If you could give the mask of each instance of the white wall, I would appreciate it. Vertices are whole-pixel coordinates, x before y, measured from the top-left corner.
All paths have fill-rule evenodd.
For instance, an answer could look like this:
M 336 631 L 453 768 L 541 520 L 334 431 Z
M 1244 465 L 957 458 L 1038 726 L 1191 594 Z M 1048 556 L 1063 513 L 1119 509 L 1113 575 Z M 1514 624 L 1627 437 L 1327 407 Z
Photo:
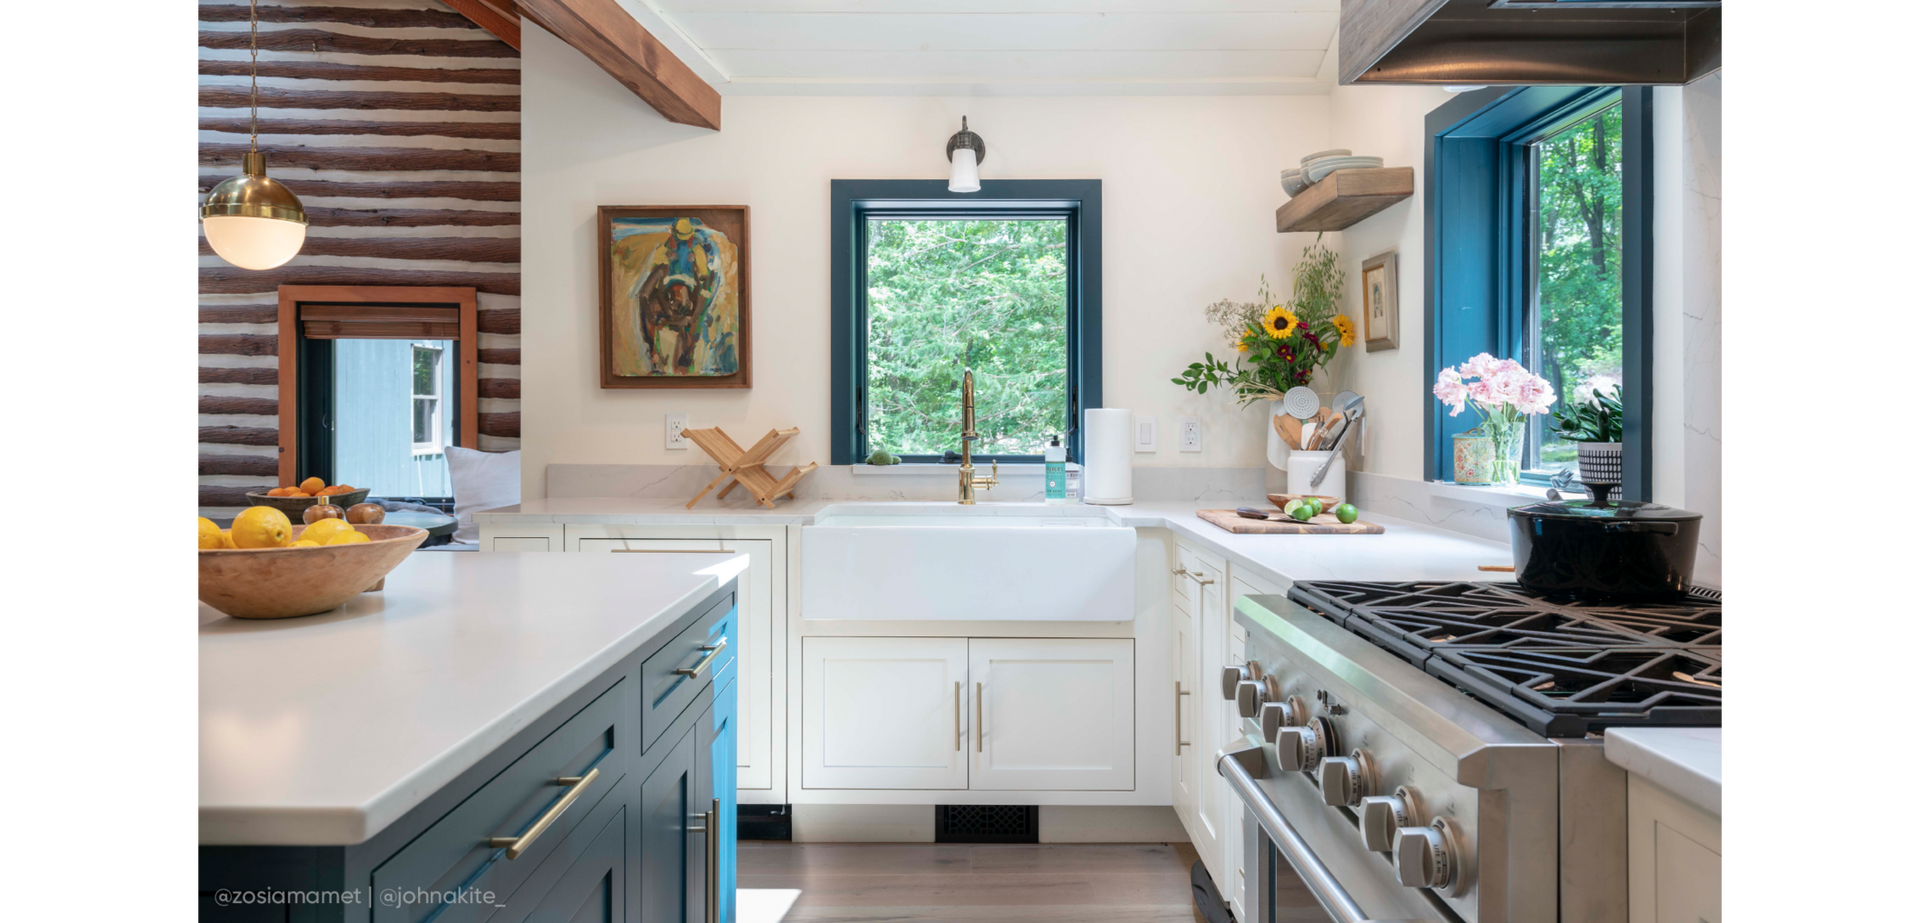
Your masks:
M 1415 170 L 1415 195 L 1340 233 L 1339 248 L 1346 275 L 1346 312 L 1358 322 L 1361 315 L 1360 267 L 1366 258 L 1397 248 L 1399 289 L 1399 348 L 1368 353 L 1363 346 L 1343 351 L 1335 364 L 1336 382 L 1366 397 L 1368 422 L 1363 455 L 1354 469 L 1414 480 L 1424 477 L 1424 416 L 1432 399 L 1424 368 L 1424 197 L 1428 178 L 1425 174 L 1423 133 L 1425 115 L 1454 96 L 1438 87 L 1335 86 L 1330 96 L 1330 146 L 1352 149 L 1356 154 L 1382 156 L 1388 166 L 1412 166 Z
M 829 460 L 829 181 L 838 178 L 939 178 L 945 175 L 944 143 L 964 113 L 989 146 L 984 178 L 1098 178 L 1104 181 L 1104 404 L 1158 417 L 1163 433 L 1157 455 L 1135 455 L 1136 464 L 1154 466 L 1252 466 L 1264 464 L 1265 410 L 1240 411 L 1224 394 L 1191 395 L 1168 380 L 1206 350 L 1223 353 L 1224 343 L 1203 318 L 1203 306 L 1222 297 L 1252 300 L 1262 272 L 1283 291 L 1305 237 L 1273 233 L 1281 167 L 1327 145 L 1327 97 L 964 98 L 898 97 L 728 97 L 719 134 L 670 124 L 575 51 L 527 22 L 522 57 L 523 161 L 523 496 L 542 497 L 549 462 L 686 464 L 706 461 L 696 450 L 665 451 L 663 413 L 687 410 L 695 426 L 720 425 L 745 442 L 776 425 L 803 429 L 779 461 Z M 750 391 L 606 391 L 597 386 L 597 271 L 593 238 L 597 205 L 744 204 L 751 207 L 753 387 Z M 1205 451 L 1181 454 L 1170 434 L 1183 413 L 1205 418 Z

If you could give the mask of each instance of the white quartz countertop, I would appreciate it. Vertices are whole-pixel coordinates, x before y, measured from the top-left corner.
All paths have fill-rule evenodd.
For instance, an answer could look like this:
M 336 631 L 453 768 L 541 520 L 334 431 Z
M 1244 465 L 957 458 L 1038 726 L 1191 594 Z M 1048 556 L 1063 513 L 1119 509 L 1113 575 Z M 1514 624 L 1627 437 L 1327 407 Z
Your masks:
M 745 555 L 470 554 L 419 552 L 387 576 L 383 591 L 363 594 L 333 613 L 283 620 L 236 620 L 199 605 L 199 820 L 201 844 L 351 845 L 368 839 L 669 625 L 746 567 Z
M 1197 510 L 1232 508 L 1237 505 L 1269 506 L 1265 500 L 1214 500 L 1200 501 L 1153 501 L 1124 506 L 1077 506 L 1075 511 L 1101 511 L 1119 526 L 1166 528 L 1194 544 L 1225 557 L 1242 570 L 1283 586 L 1298 579 L 1511 581 L 1511 574 L 1479 571 L 1480 565 L 1512 565 L 1510 546 L 1362 510 L 1361 519 L 1384 526 L 1386 532 L 1376 535 L 1271 535 L 1233 534 L 1196 516 Z M 958 508 L 954 503 L 816 500 L 779 503 L 774 509 L 714 506 L 710 499 L 688 511 L 684 500 L 619 498 L 553 498 L 474 514 L 476 523 L 502 525 L 544 523 L 651 525 L 811 525 L 822 512 L 909 506 Z M 1020 512 L 1043 504 L 981 501 L 969 513 L 989 516 L 996 510 Z
M 1629 771 L 1640 775 L 1717 816 L 1721 814 L 1722 764 L 1722 730 L 1718 728 L 1662 727 L 1615 727 L 1605 731 L 1604 753 L 1609 760 Z

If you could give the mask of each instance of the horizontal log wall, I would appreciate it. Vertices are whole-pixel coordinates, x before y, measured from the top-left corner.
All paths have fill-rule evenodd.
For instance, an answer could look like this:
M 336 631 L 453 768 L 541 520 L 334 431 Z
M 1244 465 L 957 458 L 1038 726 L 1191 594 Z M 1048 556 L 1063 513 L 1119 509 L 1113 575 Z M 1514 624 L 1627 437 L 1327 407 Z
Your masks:
M 277 472 L 277 285 L 286 284 L 471 286 L 479 290 L 480 376 L 477 396 L 481 449 L 501 451 L 519 448 L 520 71 L 518 53 L 437 0 L 260 0 L 259 146 L 267 155 L 269 173 L 303 198 L 311 224 L 302 254 L 285 266 L 261 273 L 233 268 L 200 244 L 200 503 L 206 515 L 229 516 L 245 505 L 245 490 L 272 486 Z M 199 6 L 199 195 L 234 173 L 248 144 L 248 14 L 245 0 L 216 0 Z

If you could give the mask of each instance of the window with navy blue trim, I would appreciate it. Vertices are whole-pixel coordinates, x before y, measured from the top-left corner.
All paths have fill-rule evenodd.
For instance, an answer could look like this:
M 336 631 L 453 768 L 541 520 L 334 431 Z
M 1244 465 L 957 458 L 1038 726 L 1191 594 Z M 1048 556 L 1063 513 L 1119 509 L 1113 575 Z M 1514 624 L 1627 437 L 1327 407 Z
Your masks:
M 1481 352 L 1517 359 L 1553 382 L 1561 403 L 1617 381 L 1625 405 L 1622 497 L 1645 500 L 1651 495 L 1651 89 L 1643 87 L 1497 87 L 1460 95 L 1428 115 L 1426 162 L 1426 379 Z M 1425 419 L 1427 480 L 1451 480 L 1452 437 L 1477 425 L 1470 413 L 1454 418 L 1432 400 Z M 1528 430 L 1522 480 L 1540 483 L 1572 463 L 1572 449 L 1551 433 L 1550 417 L 1536 417 Z
M 1100 405 L 1100 185 L 1098 180 L 986 180 L 978 193 L 949 193 L 943 180 L 834 180 L 832 191 L 832 463 L 852 465 L 883 449 L 907 462 L 948 462 L 959 449 L 960 383 L 966 369 L 975 373 L 976 457 L 979 461 L 1040 462 L 1046 441 L 1060 435 L 1071 460 L 1080 459 L 1080 412 Z

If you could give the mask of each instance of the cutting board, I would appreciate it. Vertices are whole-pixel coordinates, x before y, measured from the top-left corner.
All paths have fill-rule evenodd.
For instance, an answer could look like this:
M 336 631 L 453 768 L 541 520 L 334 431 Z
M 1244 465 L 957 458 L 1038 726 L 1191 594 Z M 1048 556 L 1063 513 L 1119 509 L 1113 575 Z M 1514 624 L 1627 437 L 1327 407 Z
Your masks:
M 1223 510 L 1199 510 L 1197 516 L 1234 534 L 1382 534 L 1384 527 L 1359 520 L 1349 524 L 1342 523 L 1331 513 L 1324 513 L 1306 522 L 1300 522 L 1284 516 L 1277 510 L 1270 511 L 1270 519 L 1263 521 L 1241 518 L 1233 509 Z

